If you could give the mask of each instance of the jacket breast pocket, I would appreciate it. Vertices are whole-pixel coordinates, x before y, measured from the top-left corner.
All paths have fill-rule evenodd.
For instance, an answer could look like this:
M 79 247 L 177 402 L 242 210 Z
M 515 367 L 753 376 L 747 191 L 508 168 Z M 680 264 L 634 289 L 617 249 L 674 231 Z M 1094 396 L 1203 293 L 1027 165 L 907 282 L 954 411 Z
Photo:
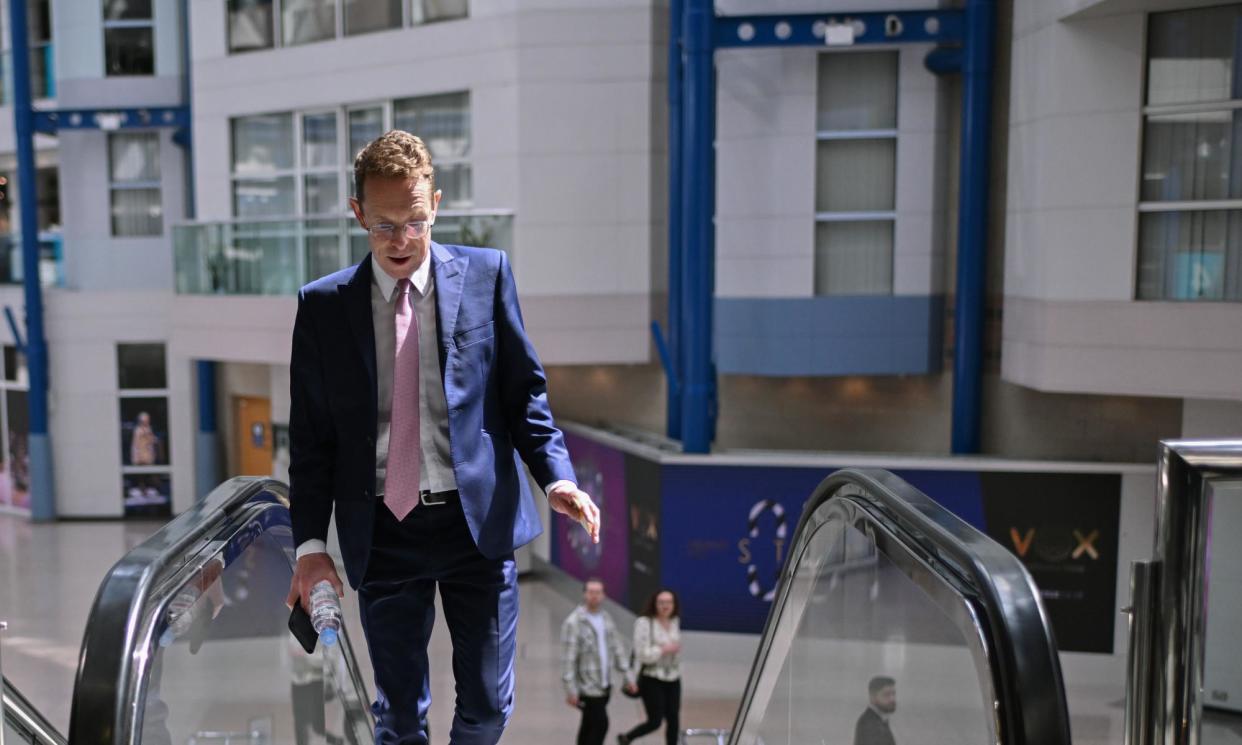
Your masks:
M 493 339 L 494 333 L 494 322 L 490 321 L 485 324 L 459 332 L 454 335 L 454 345 L 458 350 Z

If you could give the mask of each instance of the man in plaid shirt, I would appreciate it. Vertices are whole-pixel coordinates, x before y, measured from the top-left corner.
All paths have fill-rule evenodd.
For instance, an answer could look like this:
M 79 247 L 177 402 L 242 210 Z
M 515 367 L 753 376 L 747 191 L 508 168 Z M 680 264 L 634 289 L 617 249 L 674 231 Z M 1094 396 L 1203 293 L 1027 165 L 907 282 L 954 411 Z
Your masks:
M 606 708 L 612 687 L 610 668 L 614 668 L 625 688 L 633 690 L 634 686 L 630 676 L 627 651 L 611 617 L 601 606 L 605 596 L 603 580 L 590 578 L 584 584 L 584 602 L 573 611 L 563 623 L 561 633 L 562 655 L 562 676 L 568 705 L 581 710 L 582 718 L 577 737 L 577 745 L 603 745 L 609 725 Z

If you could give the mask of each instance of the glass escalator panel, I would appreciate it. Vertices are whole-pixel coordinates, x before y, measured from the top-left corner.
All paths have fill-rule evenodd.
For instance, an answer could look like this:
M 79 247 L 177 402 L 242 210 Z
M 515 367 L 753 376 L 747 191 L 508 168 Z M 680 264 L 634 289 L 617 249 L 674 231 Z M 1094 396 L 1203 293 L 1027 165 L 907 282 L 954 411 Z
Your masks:
M 797 745 L 907 743 L 1069 745 L 1068 718 L 1054 643 L 1032 582 L 1016 560 L 994 543 L 889 473 L 847 471 L 830 478 L 806 506 L 730 740 L 733 745 Z M 1023 686 L 1044 689 L 1023 693 Z
M 207 745 L 240 744 L 251 745 L 371 742 L 373 722 L 346 630 L 334 645 L 319 644 L 313 654 L 307 654 L 288 631 L 289 609 L 283 604 L 292 577 L 293 545 L 282 485 L 265 481 L 262 487 L 245 490 L 210 508 L 183 515 L 164 529 L 173 535 L 157 535 L 117 565 L 105 580 L 90 620 L 71 721 L 71 734 L 99 735 L 114 727 L 121 736 L 114 742 Z M 94 642 L 107 643 L 109 628 L 129 649 L 118 655 L 90 655 Z M 109 693 L 90 684 L 111 674 L 117 683 Z M 130 602 L 106 602 L 110 593 Z M 133 580 L 146 567 L 145 581 Z

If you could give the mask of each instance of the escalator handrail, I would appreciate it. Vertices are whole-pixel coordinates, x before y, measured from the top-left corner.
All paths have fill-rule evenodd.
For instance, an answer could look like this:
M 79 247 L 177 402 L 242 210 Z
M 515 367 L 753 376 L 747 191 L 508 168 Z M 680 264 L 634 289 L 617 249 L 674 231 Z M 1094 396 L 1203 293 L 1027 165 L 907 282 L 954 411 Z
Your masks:
M 820 524 L 811 518 L 849 486 L 860 492 L 847 495 L 854 500 L 862 499 L 896 525 L 919 552 L 939 559 L 939 572 L 952 571 L 970 587 L 988 625 L 991 654 L 996 666 L 993 672 L 994 689 L 1001 702 L 999 724 L 1005 745 L 1070 745 L 1069 717 L 1057 648 L 1050 622 L 1034 582 L 1019 559 L 996 542 L 894 474 L 880 469 L 842 469 L 825 478 L 805 504 L 788 553 L 733 728 L 736 742 L 761 676 L 801 556 Z
M 3 678 L 0 687 L 0 694 L 3 698 L 3 709 L 5 716 L 15 727 L 32 736 L 38 745 L 67 745 L 67 740 L 47 720 L 10 682 L 7 678 Z M 1 721 L 0 726 L 5 724 Z
M 152 602 L 163 603 L 154 594 L 171 574 L 181 569 L 188 557 L 198 552 L 230 519 L 237 510 L 257 499 L 288 505 L 288 487 L 280 481 L 262 478 L 236 477 L 220 485 L 194 507 L 178 516 L 117 562 L 103 580 L 93 602 L 81 648 L 71 708 L 69 738 L 73 743 L 130 743 L 135 712 L 125 708 L 136 706 L 135 696 L 139 682 L 130 663 L 143 640 L 142 614 Z

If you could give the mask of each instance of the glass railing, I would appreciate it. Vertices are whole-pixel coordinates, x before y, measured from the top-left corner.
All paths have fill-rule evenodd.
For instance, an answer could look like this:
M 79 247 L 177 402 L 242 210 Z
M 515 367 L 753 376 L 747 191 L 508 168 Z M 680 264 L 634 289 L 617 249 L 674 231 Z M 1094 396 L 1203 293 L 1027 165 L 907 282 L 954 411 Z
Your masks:
M 286 629 L 289 612 L 284 602 L 292 575 L 294 556 L 286 487 L 276 481 L 240 478 L 224 483 L 192 510 L 181 515 L 120 561 L 106 576 L 96 597 L 86 629 L 71 709 L 69 741 L 76 743 L 220 743 L 369 742 L 374 725 L 348 634 L 343 630 L 336 645 L 321 645 L 309 656 Z
M 308 282 L 358 262 L 369 250 L 367 236 L 352 217 L 298 217 L 197 223 L 175 226 L 173 230 L 176 292 L 184 294 L 269 295 L 291 295 Z M 440 211 L 432 235 L 436 242 L 499 248 L 513 255 L 513 216 L 509 213 L 475 211 L 468 213 Z
M 3 711 L 0 723 L 3 730 L 0 740 L 5 745 L 66 745 L 66 740 L 47 721 L 11 684 L 7 679 L 2 679 L 0 689 L 0 707 Z
M 43 287 L 64 286 L 63 242 L 59 233 L 39 233 L 39 275 Z M 22 284 L 24 276 L 24 270 L 20 236 L 11 234 L 0 234 L 0 285 Z
M 1004 745 L 1070 745 L 1069 720 L 1055 642 L 1034 582 L 1014 555 L 887 471 L 844 471 L 830 476 L 807 501 L 729 741 L 733 745 L 798 745 L 827 742 L 997 743 Z

